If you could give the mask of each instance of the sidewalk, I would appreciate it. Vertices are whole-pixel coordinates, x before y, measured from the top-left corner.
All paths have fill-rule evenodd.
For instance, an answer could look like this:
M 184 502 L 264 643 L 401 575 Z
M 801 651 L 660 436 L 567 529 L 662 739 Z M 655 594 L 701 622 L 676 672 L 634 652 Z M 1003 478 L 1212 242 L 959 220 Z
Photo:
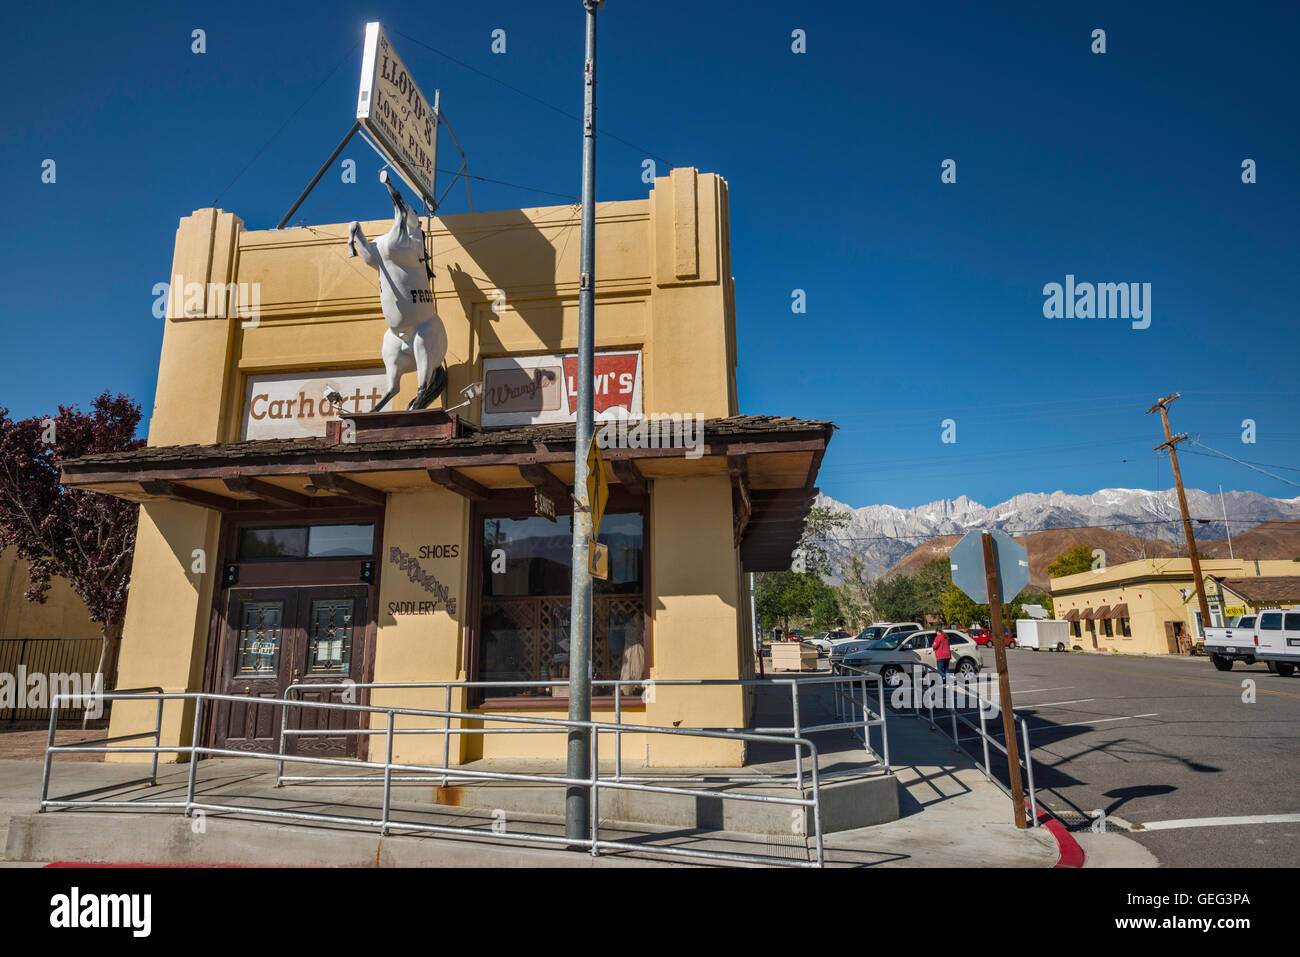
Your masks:
M 0 760 L 0 846 L 13 862 L 90 861 L 105 863 L 379 866 L 683 866 L 683 859 L 655 854 L 655 847 L 671 846 L 810 859 L 809 845 L 793 826 L 786 836 L 709 829 L 601 823 L 601 838 L 634 842 L 645 848 L 592 855 L 492 837 L 493 823 L 538 836 L 562 836 L 563 820 L 555 815 L 431 804 L 429 784 L 394 787 L 393 820 L 479 829 L 475 835 L 379 835 L 378 830 L 347 823 L 310 822 L 213 812 L 204 816 L 200 830 L 177 810 L 84 809 L 51 811 L 36 816 L 42 766 L 40 760 Z M 890 715 L 890 752 L 899 786 L 899 818 L 888 823 L 824 834 L 827 866 L 982 867 L 1053 867 L 1059 858 L 1057 843 L 1045 829 L 1016 830 L 1008 798 L 927 722 Z M 378 820 L 382 789 L 347 783 L 311 783 L 275 788 L 274 763 L 251 759 L 210 759 L 199 763 L 198 790 L 200 801 Z M 189 765 L 161 765 L 158 788 L 148 788 L 146 766 L 55 759 L 50 797 L 93 794 L 108 800 L 183 800 Z M 847 731 L 817 733 L 825 769 L 828 756 L 840 764 L 853 747 Z M 807 695 L 804 724 L 826 720 L 830 700 Z M 773 698 L 766 696 L 758 721 L 771 720 Z

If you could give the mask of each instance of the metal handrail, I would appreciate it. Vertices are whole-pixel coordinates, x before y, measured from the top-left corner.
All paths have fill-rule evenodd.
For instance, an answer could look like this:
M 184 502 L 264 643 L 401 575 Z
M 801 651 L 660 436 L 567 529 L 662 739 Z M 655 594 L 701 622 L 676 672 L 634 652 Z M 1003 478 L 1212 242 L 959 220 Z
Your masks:
M 1000 702 L 984 696 L 976 689 L 956 683 L 954 674 L 943 675 L 934 667 L 920 661 L 912 663 L 914 671 L 942 676 L 945 690 L 951 688 L 966 697 L 975 699 L 978 703 L 979 725 L 975 725 L 955 707 L 956 693 L 952 698 L 953 706 L 947 706 L 947 695 L 940 695 L 941 711 L 946 706 L 950 714 L 952 730 L 951 735 L 935 721 L 933 695 L 928 705 L 928 720 L 932 730 L 938 730 L 959 746 L 962 740 L 958 730 L 958 721 L 974 732 L 982 743 L 983 763 L 976 759 L 974 764 L 984 773 L 986 778 L 1012 798 L 1014 793 L 992 773 L 989 750 L 990 744 L 1006 756 L 1007 747 L 990 734 L 986 726 L 986 716 L 989 711 L 996 713 L 1001 710 Z M 1038 815 L 1031 748 L 1027 720 L 1016 716 L 1012 709 L 1012 723 L 1020 722 L 1022 745 L 1019 765 L 1025 772 L 1033 826 L 1038 825 Z M 912 713 L 900 712 L 909 717 L 927 718 L 921 709 L 921 682 L 913 682 Z M 850 673 L 863 670 L 841 662 L 832 667 Z M 880 698 L 882 711 L 884 707 L 884 699 Z
M 44 759 L 43 780 L 47 780 L 51 769 L 52 752 L 56 747 L 54 743 L 55 737 L 58 701 L 66 700 L 70 703 L 85 698 L 97 698 L 101 700 L 120 696 L 150 693 L 163 693 L 163 688 L 159 686 L 149 686 L 140 688 L 115 690 L 111 692 L 60 693 L 51 702 L 46 753 Z M 152 736 L 155 746 L 160 746 L 163 705 L 161 698 L 157 707 L 155 727 L 152 733 L 144 732 L 81 742 L 84 745 L 100 745 Z M 158 753 L 155 753 L 151 765 L 150 784 L 155 787 L 157 783 Z
M 385 761 L 379 762 L 273 753 L 236 751 L 197 745 L 206 702 L 248 703 L 246 696 L 200 692 L 146 693 L 129 691 L 102 693 L 109 699 L 158 701 L 160 716 L 164 700 L 195 702 L 190 745 L 119 746 L 53 745 L 53 729 L 59 705 L 84 696 L 59 694 L 52 701 L 50 742 L 47 746 L 39 808 L 102 807 L 181 809 L 186 817 L 198 810 L 378 827 L 382 836 L 395 829 L 457 834 L 587 848 L 594 858 L 604 849 L 631 850 L 695 858 L 808 867 L 824 867 L 824 856 L 817 749 L 811 740 L 759 733 L 688 728 L 622 725 L 618 723 L 309 701 L 259 697 L 258 705 L 344 711 L 386 715 L 385 729 L 372 729 L 386 737 Z M 600 789 L 642 791 L 700 797 L 703 791 L 641 782 L 602 779 L 599 772 L 599 734 L 623 731 L 746 741 L 788 743 L 807 750 L 811 766 L 811 796 L 786 797 L 778 795 L 709 791 L 712 798 L 812 808 L 816 857 L 812 861 L 721 851 L 647 845 L 600 838 L 599 799 Z M 470 774 L 484 779 L 586 787 L 591 793 L 590 834 L 584 838 L 559 837 L 458 826 L 396 821 L 391 818 L 392 771 L 442 773 L 458 777 Z M 480 771 L 468 772 L 458 768 L 393 762 L 392 751 L 397 715 L 544 725 L 567 732 L 580 729 L 590 735 L 592 760 L 590 777 Z M 317 765 L 372 768 L 384 772 L 383 802 L 379 820 L 196 801 L 197 758 L 201 755 L 298 762 Z M 48 793 L 54 753 L 101 753 L 148 753 L 154 755 L 155 775 L 157 756 L 163 752 L 190 756 L 185 801 L 51 800 Z M 475 733 L 489 729 L 456 728 L 455 732 Z
M 615 723 L 624 726 L 615 733 L 615 781 L 673 781 L 699 783 L 767 783 L 803 785 L 804 769 L 797 745 L 794 775 L 696 776 L 662 776 L 622 773 L 622 734 L 633 733 L 642 726 L 622 724 L 622 687 L 689 686 L 766 686 L 774 683 L 790 685 L 792 706 L 792 725 L 787 727 L 725 728 L 720 730 L 793 736 L 840 729 L 859 730 L 865 751 L 890 774 L 888 732 L 884 708 L 877 712 L 866 706 L 866 679 L 876 680 L 879 701 L 884 689 L 878 674 L 866 672 L 861 699 L 841 708 L 841 699 L 845 697 L 839 685 L 858 683 L 859 677 L 826 676 L 755 679 L 592 679 L 592 687 L 614 686 Z M 285 689 L 284 696 L 290 699 L 303 690 L 384 690 L 445 689 L 445 711 L 451 711 L 452 689 L 568 687 L 567 680 L 376 682 L 296 682 Z M 799 684 L 813 685 L 830 683 L 836 701 L 838 721 L 810 726 L 801 725 Z M 290 729 L 287 725 L 289 708 L 281 712 L 281 734 L 290 736 L 339 735 L 361 736 L 379 733 L 379 729 Z M 448 717 L 440 728 L 399 728 L 396 734 L 441 734 L 443 738 L 443 767 L 450 766 L 450 735 L 457 733 Z M 540 728 L 464 729 L 466 733 L 560 734 L 560 729 Z M 322 776 L 286 776 L 280 762 L 277 783 L 322 781 Z M 874 751 L 870 743 L 870 729 L 880 727 L 881 752 Z M 821 775 L 829 777 L 861 773 L 862 769 L 849 768 Z M 467 712 L 471 721 L 494 717 L 487 712 Z M 374 777 L 355 777 L 355 781 L 374 781 Z M 852 717 L 853 707 L 862 715 L 856 719 Z M 404 783 L 424 778 L 401 778 Z M 443 775 L 442 785 L 446 787 L 448 775 Z

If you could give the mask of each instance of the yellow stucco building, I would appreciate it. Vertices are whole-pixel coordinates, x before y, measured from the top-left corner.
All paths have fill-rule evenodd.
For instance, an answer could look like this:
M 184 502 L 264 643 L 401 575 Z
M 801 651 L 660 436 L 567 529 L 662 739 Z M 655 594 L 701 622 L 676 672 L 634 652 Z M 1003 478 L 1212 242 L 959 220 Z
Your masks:
M 155 401 L 145 449 L 67 462 L 63 481 L 143 503 L 117 684 L 246 695 L 250 703 L 215 707 L 203 716 L 202 741 L 229 750 L 265 751 L 280 746 L 277 713 L 255 703 L 295 684 L 472 682 L 477 686 L 363 690 L 358 701 L 483 713 L 567 717 L 563 686 L 521 687 L 514 683 L 558 681 L 566 677 L 574 427 L 567 410 L 577 344 L 579 215 L 574 206 L 437 216 L 430 225 L 434 301 L 448 333 L 449 389 L 434 407 L 451 408 L 469 384 L 483 382 L 483 394 L 436 425 L 413 426 L 404 413 L 369 413 L 383 387 L 378 348 L 385 330 L 374 272 L 347 255 L 347 224 L 252 232 L 231 212 L 205 208 L 180 221 Z M 750 698 L 741 687 L 642 687 L 641 679 L 738 679 L 754 673 L 746 571 L 786 568 L 814 496 L 816 474 L 833 425 L 739 413 L 726 183 L 718 176 L 680 167 L 656 181 L 647 199 L 596 204 L 596 410 L 635 425 L 661 416 L 702 417 L 703 432 L 690 450 L 631 439 L 603 451 L 611 493 L 599 540 L 610 546 L 610 575 L 594 589 L 594 679 L 625 680 L 623 720 L 664 726 L 739 727 L 747 720 Z M 745 759 L 739 742 L 648 735 L 624 743 L 625 757 L 652 765 L 738 765 Z M 560 733 L 456 736 L 450 758 L 558 757 L 565 744 Z M 114 736 L 152 727 L 153 706 L 121 703 L 111 711 Z M 435 735 L 398 736 L 397 760 L 441 760 L 442 743 Z M 163 743 L 189 743 L 192 710 L 171 701 L 164 716 Z M 357 736 L 296 738 L 312 754 L 358 754 Z M 594 689 L 594 717 L 613 718 L 612 685 Z M 413 374 L 391 407 L 401 410 L 416 392 Z M 341 700 L 337 689 L 308 690 L 308 698 Z M 361 224 L 371 238 L 390 228 L 386 220 Z M 331 389 L 343 395 L 342 410 L 323 396 Z
M 88 608 L 65 579 L 53 577 L 49 589 L 44 603 L 30 602 L 24 597 L 29 585 L 27 563 L 19 558 L 15 548 L 0 549 L 0 641 L 32 639 L 100 638 L 100 626 L 91 620 Z
M 1189 558 L 1159 558 L 1139 560 L 1050 579 L 1056 617 L 1071 622 L 1071 635 L 1083 648 L 1140 654 L 1176 654 L 1189 648 L 1201 635 L 1200 612 Z M 1261 579 L 1295 574 L 1296 564 L 1285 560 L 1201 559 L 1212 620 L 1207 625 L 1220 626 L 1237 611 L 1230 598 L 1226 603 L 1218 580 Z

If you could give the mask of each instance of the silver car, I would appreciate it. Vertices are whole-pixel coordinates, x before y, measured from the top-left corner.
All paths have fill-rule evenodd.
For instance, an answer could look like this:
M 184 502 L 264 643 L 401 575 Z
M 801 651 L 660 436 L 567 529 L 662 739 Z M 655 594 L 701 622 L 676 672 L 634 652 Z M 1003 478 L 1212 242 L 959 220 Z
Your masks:
M 843 664 L 879 672 L 886 684 L 895 685 L 903 683 L 916 665 L 926 665 L 933 669 L 937 662 L 931 646 L 936 632 L 931 630 L 907 634 L 897 633 L 885 636 L 866 648 L 848 653 L 842 658 Z M 978 644 L 962 631 L 944 628 L 951 650 L 950 672 L 963 675 L 975 675 L 983 666 Z

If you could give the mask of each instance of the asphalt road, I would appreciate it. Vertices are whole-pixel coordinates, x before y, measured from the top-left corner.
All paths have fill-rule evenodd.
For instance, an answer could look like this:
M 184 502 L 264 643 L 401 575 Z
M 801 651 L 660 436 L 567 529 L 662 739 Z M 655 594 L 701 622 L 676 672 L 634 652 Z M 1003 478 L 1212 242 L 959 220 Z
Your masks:
M 1107 824 L 1143 844 L 1166 866 L 1213 867 L 1300 867 L 1300 677 L 1283 678 L 1258 665 L 1218 673 L 1206 658 L 1152 658 L 1010 649 L 1007 656 L 1015 711 L 1029 723 L 1039 801 L 1072 828 L 1087 828 L 1096 809 L 1121 820 Z M 984 649 L 985 675 L 994 672 L 993 651 Z M 1190 822 L 1207 818 L 1233 818 L 1199 827 Z M 1256 822 L 1253 817 L 1287 815 L 1289 820 Z M 1124 831 L 1121 822 L 1152 827 Z M 1242 684 L 1253 685 L 1253 701 L 1243 700 L 1249 689 Z

